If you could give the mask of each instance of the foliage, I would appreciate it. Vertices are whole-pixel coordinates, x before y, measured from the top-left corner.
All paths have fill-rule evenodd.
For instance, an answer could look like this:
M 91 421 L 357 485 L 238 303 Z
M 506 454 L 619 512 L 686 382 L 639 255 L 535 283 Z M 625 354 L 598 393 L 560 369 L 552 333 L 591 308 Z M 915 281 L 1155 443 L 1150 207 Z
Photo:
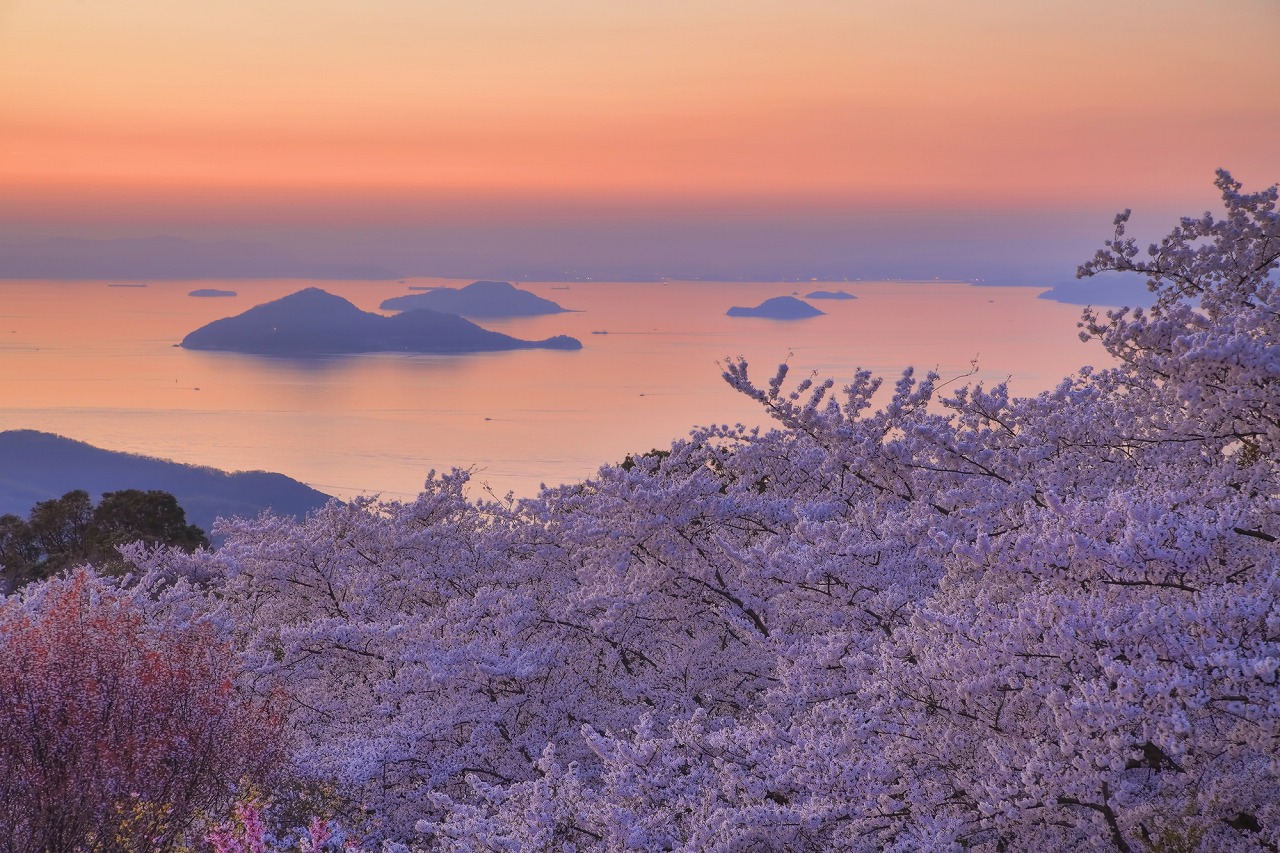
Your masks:
M 647 452 L 639 455 L 643 457 L 660 460 L 670 455 L 669 451 L 655 448 Z M 628 454 L 620 464 L 620 466 L 623 470 L 628 471 L 635 467 L 636 463 L 635 456 Z
M 300 853 L 360 853 L 358 845 L 345 837 L 340 828 L 332 825 L 330 821 L 317 817 L 311 819 L 304 831 L 290 834 L 295 836 L 282 841 L 271 834 L 265 814 L 266 809 L 259 799 L 250 796 L 237 802 L 229 819 L 209 830 L 203 839 L 211 847 L 211 853 L 286 853 L 291 850 Z
M 151 607 L 138 590 L 126 592 L 83 570 L 68 578 L 32 586 L 28 596 L 0 602 L 0 851 L 7 853 L 62 853 L 175 850 L 195 824 L 227 807 L 241 781 L 267 778 L 281 766 L 284 744 L 278 718 L 264 702 L 249 697 L 237 689 L 235 659 L 207 622 L 189 623 Z
M 1100 341 L 1115 366 L 1081 371 L 1038 397 L 1015 398 L 1004 385 L 944 390 L 940 376 L 906 373 L 891 390 L 864 370 L 839 394 L 830 380 L 789 383 L 785 366 L 763 386 L 736 360 L 724 377 L 779 421 L 771 432 L 713 425 L 664 450 L 601 469 L 596 479 L 513 505 L 467 501 L 464 473 L 432 479 L 414 503 L 332 505 L 299 524 L 267 517 L 230 524 L 219 552 L 143 554 L 140 563 L 158 573 L 211 578 L 214 588 L 189 599 L 235 633 L 256 683 L 284 691 L 298 738 L 294 761 L 303 774 L 333 781 L 346 796 L 345 819 L 373 840 L 390 839 L 440 850 L 1222 850 L 1276 850 L 1280 842 L 1280 341 L 1277 188 L 1249 195 L 1221 172 L 1226 218 L 1186 220 L 1142 262 L 1122 230 L 1080 274 L 1119 268 L 1147 273 L 1159 296 L 1152 311 L 1085 312 L 1084 336 Z
M 185 514 L 173 495 L 159 490 L 144 491 L 130 489 L 106 493 L 95 507 L 86 491 L 74 490 L 59 498 L 36 503 L 25 522 L 11 513 L 0 517 L 0 577 L 14 587 L 77 565 L 92 564 L 103 570 L 120 570 L 126 566 L 118 554 L 119 547 L 138 541 L 150 546 L 163 545 L 190 551 L 210 545 L 201 528 L 186 523 Z

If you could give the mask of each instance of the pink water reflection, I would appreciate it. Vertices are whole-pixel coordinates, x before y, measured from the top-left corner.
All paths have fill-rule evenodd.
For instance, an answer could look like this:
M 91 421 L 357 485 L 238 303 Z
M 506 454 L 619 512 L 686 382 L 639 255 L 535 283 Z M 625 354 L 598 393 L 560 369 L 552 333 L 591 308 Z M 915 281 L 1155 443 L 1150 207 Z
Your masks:
M 148 282 L 148 287 L 107 287 L 104 282 L 0 282 L 0 429 L 39 428 L 107 447 L 233 470 L 277 470 L 337 495 L 414 496 L 430 468 L 477 467 L 476 479 L 500 493 L 532 494 L 539 484 L 582 480 L 604 462 L 667 444 L 700 423 L 763 423 L 758 406 L 731 391 L 719 377 L 718 359 L 745 355 L 762 381 L 786 358 L 796 377 L 814 371 L 843 383 L 859 365 L 893 377 L 907 364 L 958 376 L 978 357 L 980 381 L 1011 379 L 1016 393 L 1038 393 L 1084 364 L 1103 364 L 1103 353 L 1075 337 L 1079 308 L 1037 299 L 1039 288 L 976 288 L 961 284 L 845 283 L 540 283 L 521 285 L 576 312 L 480 324 L 525 339 L 569 333 L 585 343 L 580 352 L 532 351 L 449 356 L 364 355 L 300 361 L 187 351 L 172 345 L 202 324 L 315 284 L 373 311 L 384 298 L 408 292 L 399 282 Z M 811 301 L 828 316 L 791 322 L 725 317 L 726 308 L 817 289 L 845 289 L 858 299 Z M 235 298 L 200 299 L 186 294 L 199 286 L 237 290 Z M 411 280 L 408 285 L 461 285 L 444 280 Z

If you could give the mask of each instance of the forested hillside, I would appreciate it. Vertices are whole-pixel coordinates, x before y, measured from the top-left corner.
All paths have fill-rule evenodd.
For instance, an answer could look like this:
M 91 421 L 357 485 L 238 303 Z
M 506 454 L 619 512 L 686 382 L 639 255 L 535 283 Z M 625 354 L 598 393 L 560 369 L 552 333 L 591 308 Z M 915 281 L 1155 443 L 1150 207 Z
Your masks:
M 1276 186 L 1251 195 L 1220 171 L 1224 214 L 1185 219 L 1160 243 L 1142 250 L 1126 234 L 1127 212 L 1081 276 L 1118 269 L 1146 276 L 1157 300 L 1149 310 L 1085 312 L 1080 333 L 1119 360 L 1117 368 L 1082 371 L 1035 398 L 908 372 L 889 389 L 865 370 L 841 391 L 820 377 L 756 379 L 743 361 L 726 364 L 725 381 L 758 401 L 778 422 L 770 432 L 714 426 L 578 484 L 512 504 L 468 500 L 463 473 L 433 478 L 416 502 L 331 504 L 300 522 L 272 517 L 230 523 L 219 551 L 133 553 L 148 575 L 123 591 L 89 575 L 40 584 L 0 608 L 0 660 L 73 598 L 136 612 L 157 655 L 203 640 L 240 674 L 223 700 L 230 743 L 275 727 L 273 767 L 229 765 L 250 784 L 237 807 L 218 793 L 165 819 L 165 789 L 154 786 L 101 812 L 147 814 L 173 838 L 190 837 L 218 850 L 335 848 L 346 838 L 372 849 L 442 850 L 1263 851 L 1280 847 L 1280 258 Z M 26 753 L 12 747 L 0 754 L 0 802 L 15 802 L 42 779 Z M 118 848 L 51 845 L 35 820 L 15 823 L 0 850 Z M 44 696 L 90 690 L 73 673 L 41 683 Z M 243 753 L 211 750 L 214 767 Z
M 0 514 L 25 515 L 36 502 L 56 499 L 70 491 L 83 490 L 95 499 L 108 492 L 124 490 L 163 490 L 174 495 L 192 523 L 208 532 L 218 516 L 255 516 L 268 509 L 279 515 L 302 516 L 326 503 L 331 497 L 285 475 L 263 471 L 231 472 L 98 448 L 78 440 L 34 430 L 0 430 Z

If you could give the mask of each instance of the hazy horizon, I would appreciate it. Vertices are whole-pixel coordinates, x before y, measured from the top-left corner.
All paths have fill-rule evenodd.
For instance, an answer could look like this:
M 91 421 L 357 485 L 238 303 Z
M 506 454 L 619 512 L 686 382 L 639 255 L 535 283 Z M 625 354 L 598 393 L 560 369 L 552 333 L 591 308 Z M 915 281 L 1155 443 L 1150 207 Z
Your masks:
M 239 277 L 360 278 L 429 277 L 525 281 L 698 279 L 719 280 L 942 280 L 1048 284 L 1069 279 L 1108 234 L 1114 210 L 1109 214 L 1030 212 L 1014 217 L 935 213 L 874 215 L 793 212 L 789 215 L 714 219 L 685 215 L 634 221 L 583 218 L 572 222 L 538 219 L 505 223 L 443 222 L 422 226 L 337 225 L 324 228 L 221 226 L 215 229 L 157 225 L 152 228 L 87 227 L 74 232 L 23 233 L 13 228 L 0 235 L 0 278 L 235 278 Z

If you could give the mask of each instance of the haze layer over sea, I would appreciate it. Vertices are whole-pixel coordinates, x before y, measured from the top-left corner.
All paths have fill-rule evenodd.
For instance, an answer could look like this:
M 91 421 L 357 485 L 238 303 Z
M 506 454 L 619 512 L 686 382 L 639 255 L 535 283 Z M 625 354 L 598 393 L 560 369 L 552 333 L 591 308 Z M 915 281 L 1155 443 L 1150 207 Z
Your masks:
M 538 487 L 588 479 L 600 465 L 668 444 L 698 424 L 768 424 L 761 408 L 723 383 L 717 361 L 744 355 L 761 385 L 787 360 L 795 381 L 813 372 L 845 384 L 858 366 L 872 369 L 892 384 L 906 365 L 958 377 L 978 358 L 980 371 L 967 382 L 1010 380 L 1014 393 L 1033 395 L 1085 365 L 1106 363 L 1102 350 L 1077 339 L 1078 307 L 1036 298 L 1044 287 L 982 287 L 956 283 L 517 282 L 575 313 L 475 322 L 525 340 L 568 334 L 585 344 L 580 352 L 526 351 L 441 356 L 386 354 L 290 359 L 183 350 L 175 346 L 190 330 L 312 285 L 342 296 L 368 311 L 413 287 L 464 286 L 468 281 L 412 279 L 406 281 L 251 281 L 109 282 L 0 281 L 0 429 L 28 428 L 54 432 L 102 447 L 226 469 L 279 471 L 338 497 L 377 493 L 390 500 L 415 497 L 430 469 L 474 468 L 475 494 L 486 484 L 497 494 L 533 495 Z M 807 300 L 827 315 L 796 321 L 726 317 L 726 309 L 817 290 L 845 290 L 854 300 Z M 235 297 L 197 298 L 187 293 L 202 288 L 236 291 Z

